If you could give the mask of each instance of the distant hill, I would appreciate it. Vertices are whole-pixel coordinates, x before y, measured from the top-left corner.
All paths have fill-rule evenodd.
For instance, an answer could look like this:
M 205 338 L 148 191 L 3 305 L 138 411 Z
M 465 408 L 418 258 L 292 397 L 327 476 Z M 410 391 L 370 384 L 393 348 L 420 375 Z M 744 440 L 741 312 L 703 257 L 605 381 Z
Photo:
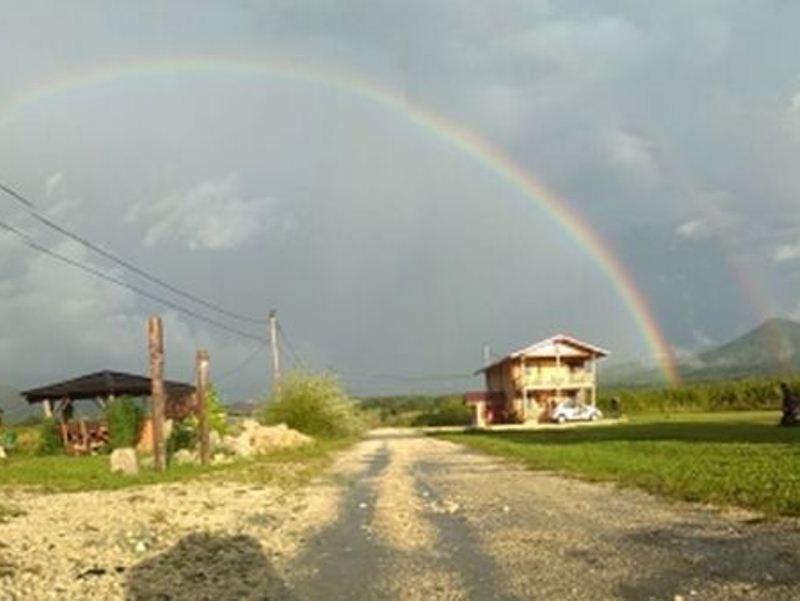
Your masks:
M 42 411 L 37 407 L 32 407 L 20 396 L 18 391 L 6 385 L 0 384 L 0 407 L 3 411 L 3 422 L 11 424 L 20 422 L 33 415 L 38 415 Z
M 800 373 L 800 323 L 784 318 L 772 318 L 742 335 L 717 347 L 679 361 L 678 369 L 683 381 L 692 382 L 750 377 L 777 377 L 792 373 Z M 656 386 L 664 383 L 663 376 L 658 369 L 645 367 L 637 362 L 610 366 L 600 370 L 600 382 L 602 386 L 619 387 Z
M 662 385 L 666 383 L 664 376 L 660 369 L 652 367 L 647 367 L 641 363 L 635 362 L 618 363 L 600 367 L 598 373 L 599 385 L 603 387 L 648 387 Z
M 788 319 L 773 318 L 741 336 L 721 346 L 697 355 L 699 370 L 706 372 L 733 373 L 741 373 L 747 375 L 764 375 L 785 373 L 800 370 L 800 323 Z

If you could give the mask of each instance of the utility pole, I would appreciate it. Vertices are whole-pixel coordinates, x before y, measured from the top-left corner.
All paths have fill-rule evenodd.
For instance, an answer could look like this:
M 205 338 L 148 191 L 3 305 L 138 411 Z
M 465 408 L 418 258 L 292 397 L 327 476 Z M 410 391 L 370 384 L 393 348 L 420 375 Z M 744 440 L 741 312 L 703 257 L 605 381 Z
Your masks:
M 164 354 L 162 321 L 158 315 L 150 315 L 148 322 L 148 340 L 151 382 L 151 402 L 154 466 L 157 471 L 161 472 L 165 470 L 166 464 L 166 447 L 164 437 L 165 400 L 164 373 Z
M 280 361 L 277 334 L 277 323 L 276 310 L 272 309 L 269 313 L 268 324 L 268 334 L 271 350 L 272 395 L 272 399 L 276 400 L 280 393 Z
M 207 349 L 198 349 L 196 355 L 195 367 L 196 381 L 196 410 L 199 424 L 200 444 L 200 457 L 202 466 L 208 465 L 210 453 L 209 426 L 208 415 L 205 401 L 208 388 L 209 355 Z

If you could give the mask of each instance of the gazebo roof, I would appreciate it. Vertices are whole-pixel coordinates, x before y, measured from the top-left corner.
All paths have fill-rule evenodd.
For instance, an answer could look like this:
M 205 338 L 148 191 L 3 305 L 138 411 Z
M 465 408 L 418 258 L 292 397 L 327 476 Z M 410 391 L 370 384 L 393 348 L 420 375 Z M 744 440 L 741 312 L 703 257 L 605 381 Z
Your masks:
M 71 400 L 92 399 L 114 395 L 149 396 L 151 392 L 151 378 L 129 373 L 104 370 L 61 382 L 27 390 L 20 393 L 30 403 L 42 402 L 46 400 L 67 399 Z M 195 388 L 191 384 L 171 381 L 165 381 L 166 394 L 170 397 L 179 397 L 195 393 Z

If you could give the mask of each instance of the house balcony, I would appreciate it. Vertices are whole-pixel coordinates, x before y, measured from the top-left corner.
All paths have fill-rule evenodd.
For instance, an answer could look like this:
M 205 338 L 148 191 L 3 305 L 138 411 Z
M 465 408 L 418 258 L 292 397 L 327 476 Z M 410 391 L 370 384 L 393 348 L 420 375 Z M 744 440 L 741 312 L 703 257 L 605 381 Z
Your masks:
M 595 379 L 591 372 L 573 372 L 575 373 L 553 374 L 529 374 L 517 380 L 517 388 L 533 389 L 582 388 L 590 388 L 594 385 Z

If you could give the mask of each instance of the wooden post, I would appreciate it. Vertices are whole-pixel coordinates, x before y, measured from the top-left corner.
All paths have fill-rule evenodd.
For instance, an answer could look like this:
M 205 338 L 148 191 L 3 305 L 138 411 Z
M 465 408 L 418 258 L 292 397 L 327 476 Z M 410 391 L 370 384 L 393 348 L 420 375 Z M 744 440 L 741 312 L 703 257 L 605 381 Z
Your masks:
M 52 405 L 50 399 L 45 399 L 42 404 L 43 411 L 45 419 L 49 419 L 53 418 L 53 414 Z
M 154 464 L 156 471 L 164 471 L 166 466 L 166 447 L 164 436 L 165 403 L 164 370 L 164 355 L 162 322 L 160 317 L 156 315 L 151 315 L 148 321 L 148 339 L 151 381 L 151 397 Z
M 196 355 L 195 369 L 196 377 L 196 408 L 199 424 L 200 446 L 200 457 L 202 465 L 208 465 L 210 453 L 209 426 L 208 417 L 205 400 L 208 386 L 209 353 L 204 349 L 198 349 Z
M 275 401 L 280 393 L 280 361 L 277 334 L 277 319 L 275 310 L 271 310 L 269 314 L 268 323 L 268 335 L 271 348 L 272 392 L 272 397 Z
M 562 365 L 561 362 L 560 347 L 557 339 L 554 344 L 555 345 L 556 359 L 556 403 L 560 403 L 561 389 L 561 369 Z
M 592 406 L 596 406 L 597 392 L 597 380 L 596 357 L 592 355 L 591 364 L 591 402 Z

